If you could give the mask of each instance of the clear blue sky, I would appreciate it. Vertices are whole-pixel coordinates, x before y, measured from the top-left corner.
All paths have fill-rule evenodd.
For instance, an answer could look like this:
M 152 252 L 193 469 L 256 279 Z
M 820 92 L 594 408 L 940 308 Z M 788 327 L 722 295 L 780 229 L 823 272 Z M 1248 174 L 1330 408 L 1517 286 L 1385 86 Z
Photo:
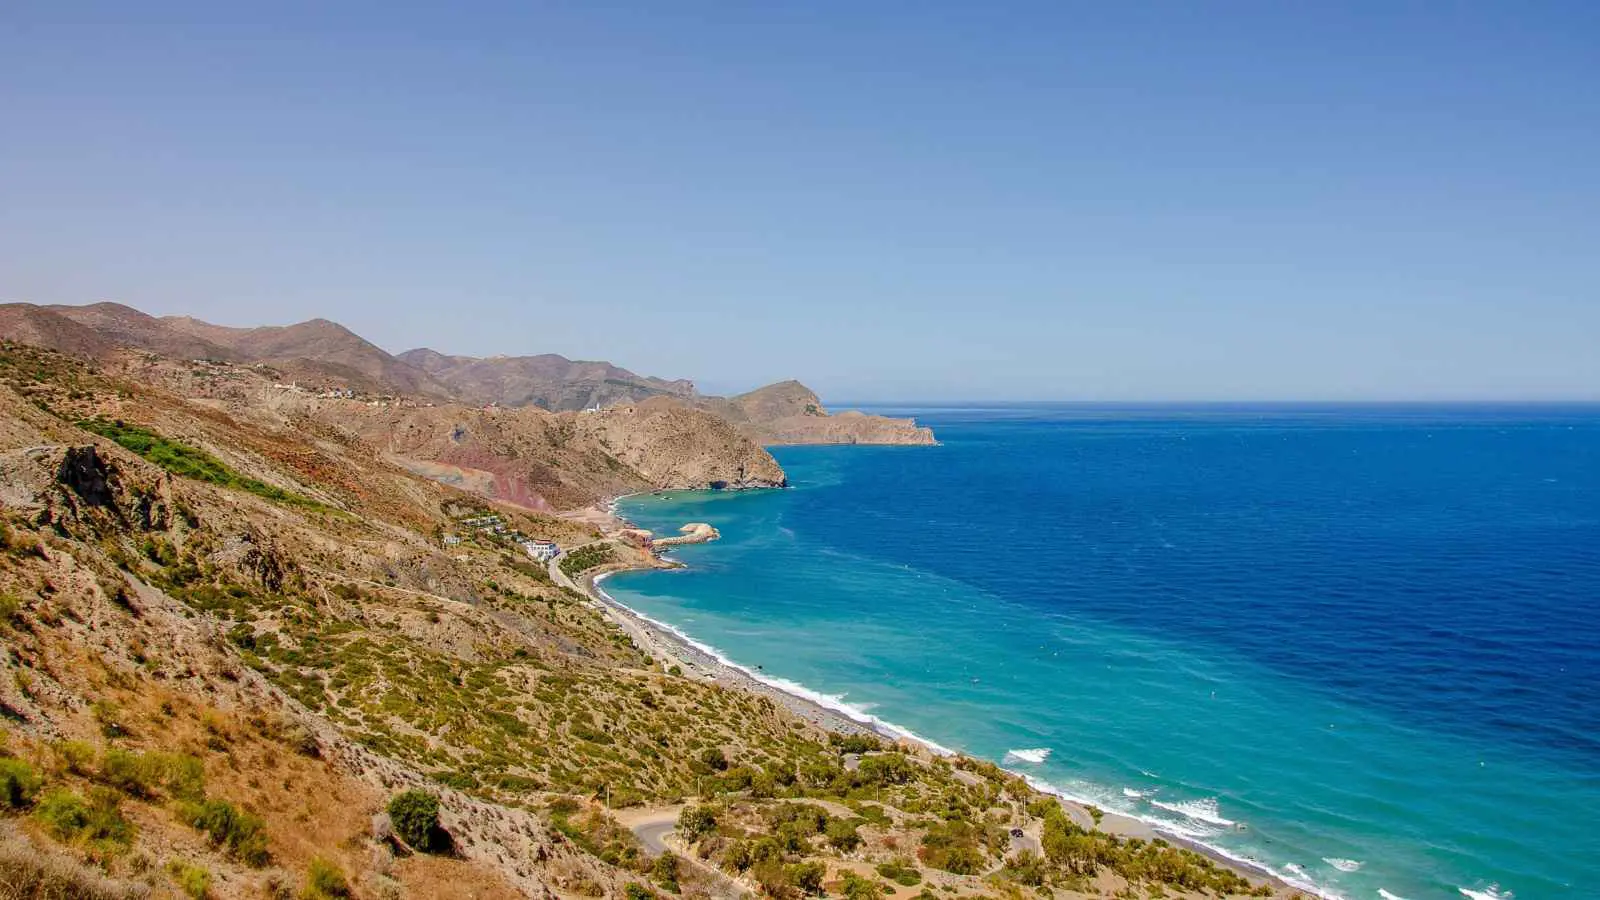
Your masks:
M 1600 3 L 1038 3 L 638 4 L 456 4 L 430 13 L 401 3 L 277 4 L 249 15 L 153 2 L 91 6 L 13 1 L 0 10 L 0 299 L 77 303 L 105 299 L 237 325 L 335 318 L 393 351 L 420 345 L 467 354 L 560 352 L 728 390 L 796 376 L 833 398 L 931 399 L 1600 398 Z

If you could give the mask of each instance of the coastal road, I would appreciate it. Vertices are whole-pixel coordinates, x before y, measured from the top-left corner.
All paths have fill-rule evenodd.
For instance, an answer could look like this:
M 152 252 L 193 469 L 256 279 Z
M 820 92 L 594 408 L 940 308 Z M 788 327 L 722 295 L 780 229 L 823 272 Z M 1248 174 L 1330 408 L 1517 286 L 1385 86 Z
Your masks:
M 669 839 L 675 830 L 677 820 L 684 805 L 618 811 L 614 815 L 618 822 L 629 829 L 639 841 L 645 854 L 655 858 L 670 850 L 679 857 L 680 865 L 688 866 L 708 879 L 711 896 L 720 900 L 733 900 L 750 896 L 749 889 L 723 872 L 697 859 L 688 849 L 670 846 Z
M 580 587 L 560 569 L 560 563 L 573 552 L 589 547 L 613 542 L 609 538 L 605 538 L 562 550 L 555 556 L 551 558 L 547 565 L 549 575 L 552 581 L 559 586 L 563 586 L 580 593 L 584 593 Z
M 639 840 L 647 855 L 655 857 L 669 849 L 666 843 L 666 836 L 673 831 L 684 806 L 680 804 L 666 807 L 617 810 L 614 816 L 620 824 L 629 829 Z
M 673 831 L 675 827 L 675 822 L 656 822 L 634 827 L 633 832 L 640 841 L 647 855 L 658 856 L 668 850 L 665 840 L 666 835 Z

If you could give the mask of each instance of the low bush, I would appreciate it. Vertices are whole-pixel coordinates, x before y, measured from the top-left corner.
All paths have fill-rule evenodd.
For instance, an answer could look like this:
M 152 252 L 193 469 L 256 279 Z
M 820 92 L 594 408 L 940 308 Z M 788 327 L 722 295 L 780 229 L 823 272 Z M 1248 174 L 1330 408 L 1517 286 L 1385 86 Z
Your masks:
M 846 900 L 880 900 L 887 892 L 884 886 L 868 878 L 863 877 L 852 871 L 845 870 L 841 873 L 842 877 L 841 893 Z
M 12 758 L 0 758 L 0 805 L 13 810 L 24 809 L 32 804 L 41 786 L 41 780 L 30 765 L 23 760 Z
M 677 829 L 687 843 L 692 843 L 709 834 L 715 830 L 717 822 L 713 809 L 702 806 L 688 806 L 680 814 L 677 824 Z
M 675 893 L 679 892 L 678 880 L 679 876 L 679 859 L 670 852 L 664 852 L 652 863 L 651 874 L 659 885 L 669 891 Z
M 396 834 L 408 845 L 418 850 L 425 851 L 432 849 L 439 826 L 439 801 L 435 795 L 420 790 L 409 790 L 395 796 L 389 803 L 387 809 Z
M 134 827 L 121 815 L 120 796 L 114 792 L 103 789 L 94 790 L 87 801 L 80 795 L 68 789 L 56 789 L 45 796 L 37 805 L 34 815 L 49 833 L 63 841 L 81 840 L 114 848 L 125 848 L 132 842 Z
M 830 819 L 825 828 L 825 833 L 828 843 L 838 850 L 847 852 L 856 848 L 862 843 L 862 839 L 857 830 L 860 823 L 854 820 L 836 819 Z
M 313 859 L 308 867 L 306 884 L 301 893 L 301 900 L 341 900 L 352 896 L 349 884 L 342 870 L 334 863 L 326 859 L 319 857 Z
M 240 810 L 226 800 L 213 799 L 186 803 L 180 807 L 180 814 L 187 824 L 206 835 L 213 845 L 223 849 L 233 858 L 252 867 L 264 867 L 270 858 L 264 821 L 255 815 Z
M 984 856 L 978 845 L 979 834 L 973 826 L 965 822 L 938 822 L 923 835 L 919 855 L 923 862 L 929 866 L 960 875 L 971 875 L 981 871 L 984 865 Z
M 921 876 L 917 869 L 908 862 L 893 861 L 880 864 L 875 868 L 879 875 L 902 886 L 910 887 L 921 883 Z
M 193 900 L 201 900 L 208 896 L 212 877 L 210 872 L 205 868 L 185 862 L 175 860 L 168 864 L 168 872 L 184 894 Z

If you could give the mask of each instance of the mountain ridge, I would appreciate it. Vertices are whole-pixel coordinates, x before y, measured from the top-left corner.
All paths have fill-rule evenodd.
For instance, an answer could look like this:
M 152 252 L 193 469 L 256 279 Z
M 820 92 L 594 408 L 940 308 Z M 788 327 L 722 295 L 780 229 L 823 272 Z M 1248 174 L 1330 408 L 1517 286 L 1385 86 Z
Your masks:
M 723 418 L 750 439 L 762 444 L 850 443 L 933 444 L 933 433 L 909 420 L 859 414 L 833 416 L 810 389 L 791 379 L 728 398 L 700 394 L 692 381 L 641 375 L 606 361 L 573 360 L 555 353 L 478 357 L 447 354 L 427 347 L 391 354 L 339 323 L 321 317 L 288 325 L 238 327 L 217 325 L 186 315 L 155 317 L 123 304 L 104 301 L 85 305 L 0 304 L 0 337 L 103 360 L 123 348 L 188 360 L 206 360 L 271 367 L 283 379 L 315 389 L 407 397 L 432 402 L 453 401 L 476 406 L 535 407 L 555 412 L 601 409 L 661 398 Z

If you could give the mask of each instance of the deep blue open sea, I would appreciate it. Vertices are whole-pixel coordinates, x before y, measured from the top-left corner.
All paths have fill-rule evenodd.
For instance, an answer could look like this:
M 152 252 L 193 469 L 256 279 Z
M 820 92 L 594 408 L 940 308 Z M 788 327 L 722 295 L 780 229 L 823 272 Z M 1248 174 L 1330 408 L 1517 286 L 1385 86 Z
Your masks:
M 812 447 L 777 449 L 793 490 L 628 498 L 619 511 L 661 533 L 693 520 L 716 524 L 724 540 L 679 551 L 688 570 L 620 575 L 604 582 L 611 596 L 748 666 L 950 748 L 992 759 L 1075 797 L 1138 816 L 1340 898 L 1600 898 L 1600 406 L 1257 406 L 1135 407 L 1034 405 L 902 410 L 933 426 L 943 446 L 926 448 Z

